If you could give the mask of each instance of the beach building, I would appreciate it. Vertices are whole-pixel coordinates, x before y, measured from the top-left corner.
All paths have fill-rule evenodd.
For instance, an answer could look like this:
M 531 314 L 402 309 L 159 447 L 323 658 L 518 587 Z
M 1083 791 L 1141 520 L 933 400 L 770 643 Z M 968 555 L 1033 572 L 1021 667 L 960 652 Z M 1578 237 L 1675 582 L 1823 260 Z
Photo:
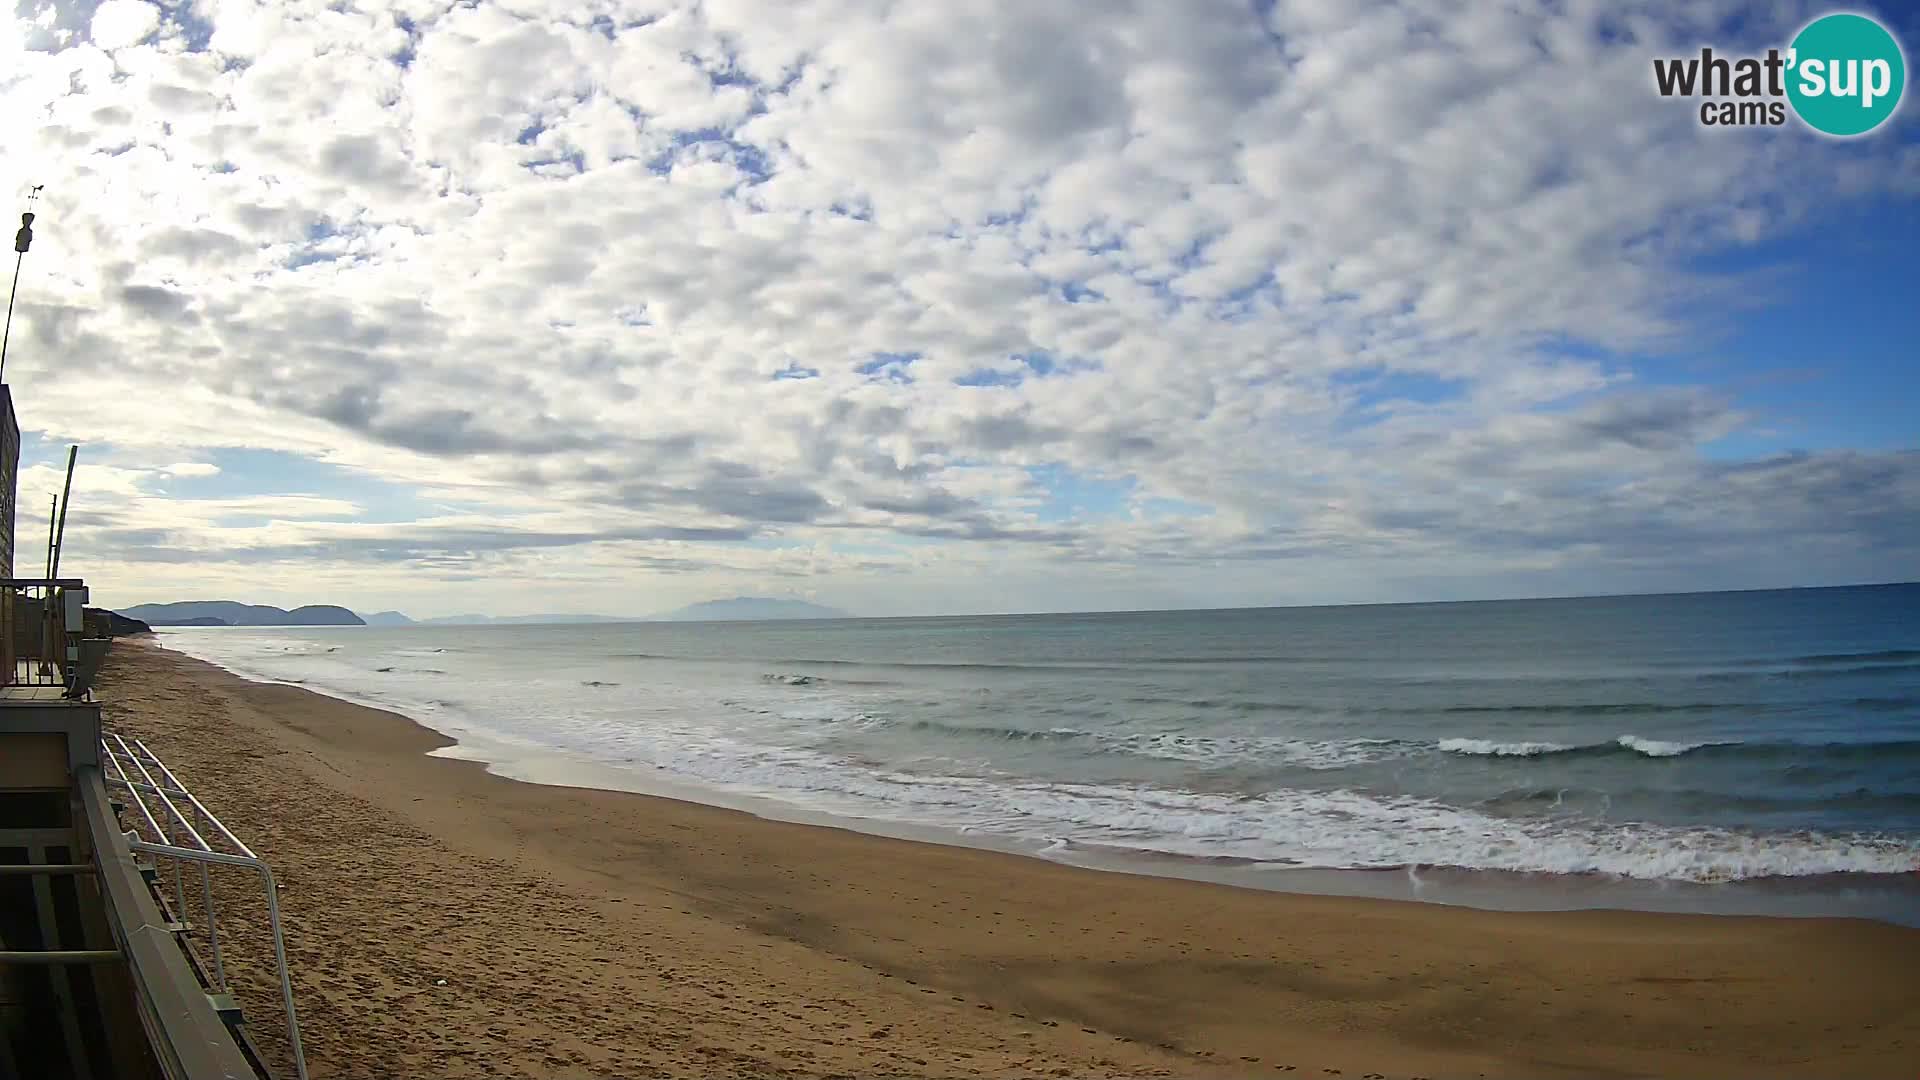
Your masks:
M 227 989 L 209 870 L 255 872 L 265 883 L 270 911 L 275 904 L 270 872 L 142 743 L 103 732 L 101 706 L 90 685 L 108 644 L 105 614 L 86 611 L 87 589 L 81 578 L 15 578 L 14 525 L 20 439 L 11 392 L 0 384 L 0 479 L 5 501 L 0 523 L 0 715 L 0 1080 L 74 1077 L 83 1080 L 205 1080 L 270 1076 Z M 305 1075 L 288 991 L 287 1014 L 298 1074 Z M 285 986 L 276 910 L 272 910 L 274 942 Z

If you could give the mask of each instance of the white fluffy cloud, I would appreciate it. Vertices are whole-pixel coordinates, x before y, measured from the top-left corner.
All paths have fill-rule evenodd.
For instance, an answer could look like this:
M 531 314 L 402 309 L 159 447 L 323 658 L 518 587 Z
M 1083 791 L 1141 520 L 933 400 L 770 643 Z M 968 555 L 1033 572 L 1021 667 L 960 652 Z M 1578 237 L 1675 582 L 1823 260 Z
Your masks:
M 1914 453 L 1832 453 L 1740 462 L 1701 453 L 1748 421 L 1712 391 L 1644 382 L 1624 359 L 1690 340 L 1701 302 L 1740 296 L 1740 276 L 1702 273 L 1697 257 L 1770 237 L 1846 200 L 1914 194 L 1920 149 L 1898 138 L 1831 143 L 1795 130 L 1711 133 L 1649 92 L 1648 56 L 1686 49 L 1732 25 L 1730 5 L 1275 3 L 890 5 L 856 0 L 440 4 L 203 2 L 179 9 L 110 0 L 30 12 L 9 36 L 0 184 L 47 183 L 8 370 L 26 430 L 88 445 L 71 557 L 129 601 L 218 592 L 423 609 L 651 608 L 772 584 L 876 611 L 1402 598 L 1482 592 L 1786 583 L 1795 560 L 1815 557 L 1833 581 L 1912 570 L 1920 468 Z M 215 465 L 245 448 L 274 448 L 406 496 L 398 509 Z M 1800 11 L 1742 21 L 1756 42 L 1784 37 Z M 513 575 L 548 583 L 537 600 L 504 583 Z
M 158 7 L 143 0 L 105 0 L 94 11 L 90 24 L 90 41 L 101 50 L 114 50 L 137 44 L 153 32 L 161 21 L 161 13 Z
M 160 472 L 169 477 L 211 477 L 219 474 L 220 470 L 218 466 L 208 463 L 184 462 L 163 467 Z

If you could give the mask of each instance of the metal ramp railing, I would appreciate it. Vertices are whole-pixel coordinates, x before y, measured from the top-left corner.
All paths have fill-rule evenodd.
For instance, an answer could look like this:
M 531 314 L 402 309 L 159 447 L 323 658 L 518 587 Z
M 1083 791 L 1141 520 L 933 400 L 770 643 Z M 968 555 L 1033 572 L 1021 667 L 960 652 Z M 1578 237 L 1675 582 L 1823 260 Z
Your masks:
M 133 818 L 126 837 L 133 853 L 172 862 L 173 898 L 169 905 L 156 867 L 150 888 L 181 934 L 191 934 L 194 928 L 187 922 L 189 887 L 185 864 L 193 864 L 198 872 L 198 901 L 211 960 L 211 974 L 203 970 L 192 948 L 186 948 L 221 1013 L 250 1049 L 229 989 L 210 872 L 214 865 L 255 870 L 262 883 L 289 1044 L 298 1080 L 308 1080 L 277 900 L 278 887 L 268 866 L 189 790 L 143 741 L 108 732 L 101 739 L 103 775 L 108 785 L 125 792 Z M 218 849 L 208 840 L 209 835 L 229 850 Z

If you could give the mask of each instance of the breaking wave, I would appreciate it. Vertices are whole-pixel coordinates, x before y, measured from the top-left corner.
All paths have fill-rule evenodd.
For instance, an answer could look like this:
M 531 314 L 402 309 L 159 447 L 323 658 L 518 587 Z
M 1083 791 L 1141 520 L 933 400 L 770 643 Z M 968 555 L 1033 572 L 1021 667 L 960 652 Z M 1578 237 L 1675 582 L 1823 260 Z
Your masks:
M 696 747 L 659 741 L 636 753 L 636 760 L 720 786 L 771 794 L 823 812 L 927 823 L 1043 844 L 1065 840 L 1154 854 L 1206 860 L 1237 859 L 1272 867 L 1380 869 L 1422 866 L 1705 882 L 1850 872 L 1892 874 L 1920 870 L 1920 843 L 1893 836 L 1865 833 L 1758 833 L 1726 828 L 1514 818 L 1413 797 L 1394 797 L 1350 791 L 1280 790 L 1257 796 L 1141 788 L 1132 785 L 1028 782 L 989 777 L 918 775 L 854 766 L 833 755 L 788 748 Z
M 1649 739 L 1626 733 L 1607 743 L 1573 744 L 1539 741 L 1506 742 L 1471 738 L 1450 738 L 1441 740 L 1437 745 L 1444 752 L 1477 756 L 1512 757 L 1532 757 L 1561 754 L 1590 754 L 1626 751 L 1656 758 L 1674 757 L 1711 746 L 1736 745 L 1731 743 L 1685 742 Z
M 1788 756 L 1815 756 L 1856 757 L 1875 755 L 1920 755 L 1920 740 L 1807 743 L 1803 742 L 1746 742 L 1735 740 L 1669 741 L 1624 734 L 1606 742 L 1575 744 L 1541 741 L 1501 741 L 1471 738 L 1447 738 L 1436 744 L 1444 752 L 1474 756 L 1509 757 L 1537 757 L 1551 755 L 1596 755 L 1629 753 L 1651 758 L 1671 758 L 1698 752 L 1747 757 Z
M 1424 866 L 1700 882 L 1920 870 L 1920 736 L 1910 721 L 1920 714 L 1920 648 L 1819 652 L 1832 638 L 1729 658 L 1666 662 L 1666 651 L 1625 657 L 1611 674 L 1581 655 L 1533 672 L 1503 656 L 1455 666 L 1442 654 L 1365 669 L 1343 667 L 1321 641 L 1234 641 L 1225 648 L 1269 655 L 1208 657 L 1182 638 L 1158 661 L 1077 639 L 1048 646 L 990 649 L 935 639 L 936 664 L 834 660 L 833 643 L 769 635 L 766 646 L 716 659 L 659 632 L 597 630 L 572 644 L 551 630 L 463 638 L 340 632 L 312 642 L 266 631 L 168 635 L 164 641 L 253 677 L 297 683 L 413 715 L 474 746 L 523 745 L 832 815 L 954 830 L 1032 850 L 1101 847 L 1190 860 L 1238 860 L 1262 866 L 1374 869 Z M 900 658 L 891 628 L 855 655 Z M 525 704 L 544 692 L 566 707 L 529 711 Z M 414 647 L 447 639 L 463 643 L 447 650 Z M 1088 660 L 1054 660 L 1084 647 Z

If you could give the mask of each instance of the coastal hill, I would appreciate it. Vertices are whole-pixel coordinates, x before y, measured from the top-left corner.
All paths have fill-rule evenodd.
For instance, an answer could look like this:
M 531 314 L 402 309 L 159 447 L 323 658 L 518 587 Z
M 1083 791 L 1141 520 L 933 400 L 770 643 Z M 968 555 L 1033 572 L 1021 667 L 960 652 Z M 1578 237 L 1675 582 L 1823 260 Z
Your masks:
M 397 611 L 385 611 L 362 616 L 368 625 L 386 627 L 474 625 L 561 624 L 622 622 L 636 621 L 628 617 L 587 614 L 568 614 L 560 613 L 513 616 L 492 616 L 474 613 L 419 619 L 413 619 Z
M 692 604 L 668 612 L 647 616 L 622 616 L 554 613 L 512 616 L 493 616 L 482 614 L 463 614 L 414 620 L 399 611 L 381 611 L 360 616 L 368 626 L 386 627 L 471 625 L 573 624 L 653 621 L 740 621 L 847 618 L 848 612 L 791 598 L 735 597 Z
M 106 609 L 90 607 L 83 609 L 87 637 L 117 637 L 147 634 L 152 632 L 146 623 Z
M 665 621 L 730 621 L 804 619 L 833 619 L 850 617 L 845 611 L 796 599 L 786 598 L 737 597 L 691 604 L 655 617 Z
M 143 604 L 118 610 L 120 615 L 154 626 L 280 626 L 365 625 L 364 621 L 349 609 L 332 605 L 308 605 L 289 610 L 267 605 L 252 605 L 223 600 L 219 601 L 187 601 L 159 604 Z
M 846 611 L 797 599 L 743 596 L 696 603 L 652 616 L 623 616 L 560 613 L 506 616 L 467 614 L 417 619 L 392 609 L 362 615 L 335 605 L 307 605 L 290 611 L 266 605 L 253 605 L 230 601 L 189 601 L 161 604 L 143 604 L 121 610 L 119 614 L 159 627 L 212 626 L 303 626 L 362 625 L 388 628 L 422 626 L 564 624 L 658 621 L 740 621 L 850 618 Z

